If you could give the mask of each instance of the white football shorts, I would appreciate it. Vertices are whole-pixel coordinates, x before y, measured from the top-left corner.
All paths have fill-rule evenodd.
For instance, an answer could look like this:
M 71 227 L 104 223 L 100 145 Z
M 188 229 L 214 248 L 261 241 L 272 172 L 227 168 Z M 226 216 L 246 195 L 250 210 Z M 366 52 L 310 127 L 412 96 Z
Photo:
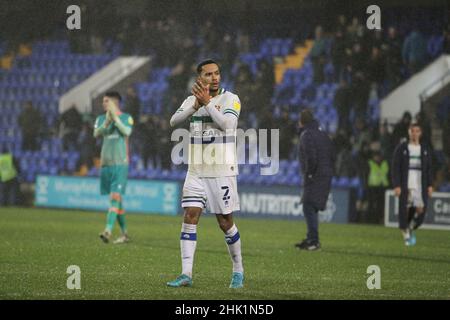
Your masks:
M 422 196 L 422 191 L 419 189 L 408 189 L 408 207 L 423 208 L 424 206 L 424 204 Z
M 218 214 L 228 214 L 240 210 L 239 197 L 237 189 L 237 181 L 236 176 L 218 177 L 213 177 L 207 178 L 203 177 L 199 177 L 195 174 L 188 171 L 183 187 L 182 202 L 182 207 L 193 207 L 206 208 L 209 213 Z

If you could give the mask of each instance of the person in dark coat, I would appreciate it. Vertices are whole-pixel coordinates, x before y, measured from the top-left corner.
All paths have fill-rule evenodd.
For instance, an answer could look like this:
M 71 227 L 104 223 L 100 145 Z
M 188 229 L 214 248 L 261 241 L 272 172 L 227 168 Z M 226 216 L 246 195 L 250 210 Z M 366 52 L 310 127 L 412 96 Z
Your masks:
M 392 138 L 395 145 L 399 144 L 402 140 L 403 139 L 408 137 L 408 131 L 410 126 L 412 122 L 412 116 L 410 112 L 406 111 L 399 122 L 395 124 L 394 129 L 392 134 Z
M 40 112 L 32 105 L 31 101 L 25 102 L 23 110 L 20 114 L 18 118 L 18 123 L 21 129 L 22 135 L 22 149 L 25 151 L 35 151 L 40 149 L 39 140 L 39 136 L 41 132 L 41 123 L 44 122 Z
M 127 93 L 125 101 L 125 112 L 129 113 L 137 125 L 140 121 L 140 102 L 135 89 L 131 86 L 127 89 Z
M 316 250 L 320 248 L 318 229 L 318 211 L 325 209 L 331 187 L 331 183 L 334 172 L 335 153 L 335 149 L 331 140 L 325 132 L 321 130 L 311 111 L 307 109 L 301 112 L 300 121 L 300 126 L 302 130 L 300 137 L 300 159 L 304 182 L 302 199 L 304 216 L 307 224 L 307 238 L 294 246 L 300 249 L 311 250 Z
M 419 124 L 413 122 L 409 129 L 409 141 L 401 142 L 396 148 L 394 152 L 392 167 L 392 178 L 395 195 L 399 198 L 399 227 L 404 237 L 405 245 L 410 246 L 416 244 L 416 237 L 414 231 L 423 223 L 429 196 L 433 193 L 432 182 L 432 155 L 429 146 L 420 141 L 422 131 Z

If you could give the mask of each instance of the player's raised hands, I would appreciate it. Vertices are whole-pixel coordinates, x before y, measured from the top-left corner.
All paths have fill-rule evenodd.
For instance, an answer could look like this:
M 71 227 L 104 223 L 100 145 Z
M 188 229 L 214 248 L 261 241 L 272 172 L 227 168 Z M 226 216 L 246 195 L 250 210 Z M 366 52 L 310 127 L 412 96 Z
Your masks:
M 107 109 L 106 114 L 105 126 L 108 127 L 111 122 L 113 121 L 109 110 L 108 111 Z
M 198 100 L 199 99 L 195 99 L 194 108 L 195 110 L 199 110 L 199 109 L 201 106 Z
M 205 105 L 209 104 L 211 97 L 209 91 L 209 84 L 204 84 L 198 79 L 194 84 L 192 88 L 191 93 L 196 97 L 199 104 L 201 105 Z
M 117 121 L 118 118 L 117 113 L 117 107 L 115 103 L 110 99 L 109 100 L 107 106 L 107 116 L 109 113 L 109 116 L 112 121 Z

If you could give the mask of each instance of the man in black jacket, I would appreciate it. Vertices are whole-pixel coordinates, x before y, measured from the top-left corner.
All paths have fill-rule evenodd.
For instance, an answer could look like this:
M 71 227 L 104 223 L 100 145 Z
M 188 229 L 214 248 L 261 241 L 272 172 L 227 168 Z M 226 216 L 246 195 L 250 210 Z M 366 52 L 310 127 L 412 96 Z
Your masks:
M 422 131 L 419 124 L 413 122 L 409 129 L 409 141 L 401 142 L 396 148 L 394 152 L 392 167 L 392 176 L 395 195 L 399 198 L 399 227 L 402 232 L 406 246 L 411 246 L 416 244 L 416 237 L 414 231 L 423 223 L 427 206 L 428 198 L 433 193 L 432 182 L 432 165 L 431 161 L 432 157 L 430 148 L 425 144 L 420 142 Z
M 331 187 L 331 183 L 334 170 L 335 154 L 334 147 L 331 140 L 325 132 L 321 130 L 311 111 L 307 109 L 301 112 L 300 123 L 302 130 L 300 137 L 300 158 L 304 182 L 302 200 L 303 206 L 303 210 L 307 225 L 307 238 L 294 246 L 300 249 L 311 250 L 316 250 L 320 248 L 318 229 L 319 220 L 317 211 L 325 209 Z

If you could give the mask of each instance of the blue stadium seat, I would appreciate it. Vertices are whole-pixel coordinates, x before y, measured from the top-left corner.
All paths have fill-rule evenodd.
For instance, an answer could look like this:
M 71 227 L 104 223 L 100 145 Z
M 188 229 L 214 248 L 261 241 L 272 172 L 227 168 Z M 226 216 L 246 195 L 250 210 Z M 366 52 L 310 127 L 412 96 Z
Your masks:
M 95 166 L 91 168 L 88 173 L 88 176 L 93 177 L 98 177 L 99 175 L 99 171 Z
M 129 178 L 132 178 L 133 179 L 138 177 L 138 171 L 134 168 L 130 166 L 129 171 Z
M 350 183 L 350 187 L 354 188 L 358 188 L 360 185 L 360 179 L 357 177 L 353 177 L 352 179 L 351 177 Z
M 180 180 L 181 181 L 185 179 L 186 175 L 186 174 L 185 170 L 178 169 L 177 172 L 177 180 Z
M 338 179 L 337 186 L 340 187 L 349 187 L 350 185 L 350 179 L 347 177 L 341 177 Z
M 26 173 L 25 180 L 28 183 L 33 183 L 35 180 L 35 172 L 32 172 L 30 171 Z
M 298 174 L 293 176 L 292 177 L 292 181 L 291 179 L 293 186 L 300 186 L 302 181 L 299 175 Z
M 162 170 L 160 170 L 158 171 L 158 175 L 159 179 L 168 179 L 170 175 L 170 171 L 166 169 Z
M 332 187 L 337 187 L 338 185 L 338 177 L 333 177 L 332 180 Z
M 156 179 L 157 174 L 157 170 L 156 170 L 152 168 L 148 167 L 146 171 L 146 178 L 149 179 Z

